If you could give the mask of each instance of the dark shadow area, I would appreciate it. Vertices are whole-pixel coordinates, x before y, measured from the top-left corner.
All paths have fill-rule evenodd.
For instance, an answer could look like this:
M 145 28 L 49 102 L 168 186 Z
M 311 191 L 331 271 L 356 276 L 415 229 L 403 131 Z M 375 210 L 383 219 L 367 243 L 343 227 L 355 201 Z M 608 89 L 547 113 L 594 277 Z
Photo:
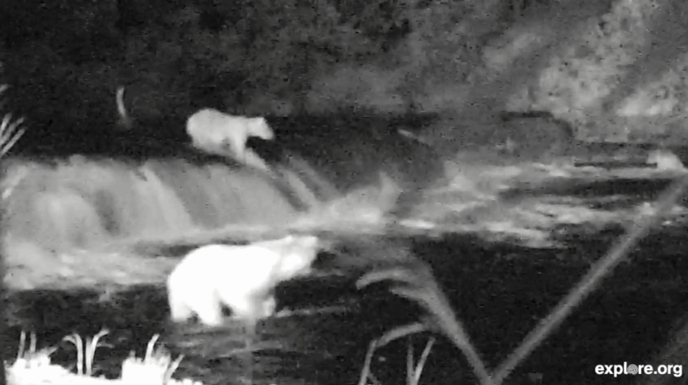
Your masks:
M 415 238 L 413 252 L 432 265 L 437 278 L 478 349 L 491 367 L 499 363 L 568 291 L 587 270 L 591 261 L 601 256 L 615 238 L 611 233 L 607 238 L 577 244 L 566 249 L 535 250 L 503 244 L 487 243 L 474 237 L 448 236 L 441 240 Z M 677 242 L 679 235 L 664 234 L 647 240 L 628 258 L 631 263 L 621 265 L 532 356 L 519 366 L 507 383 L 517 383 L 529 373 L 543 373 L 543 381 L 560 384 L 595 383 L 601 379 L 594 374 L 594 366 L 603 363 L 647 363 L 661 347 L 688 303 L 688 292 L 682 288 L 682 272 L 688 268 L 679 250 L 658 247 Z M 380 285 L 358 292 L 353 286 L 353 275 L 328 278 L 306 279 L 284 283 L 277 288 L 278 308 L 297 309 L 296 315 L 267 320 L 259 325 L 259 337 L 255 342 L 264 348 L 254 355 L 254 374 L 256 383 L 294 379 L 311 384 L 352 384 L 357 380 L 368 342 L 392 326 L 408 323 L 419 317 L 419 308 L 391 295 Z M 230 352 L 245 343 L 245 335 L 232 324 L 217 330 L 169 324 L 164 288 L 140 287 L 99 302 L 96 295 L 37 292 L 12 296 L 11 303 L 23 306 L 13 314 L 13 324 L 36 328 L 41 344 L 62 346 L 55 356 L 55 362 L 66 364 L 74 362 L 74 352 L 58 341 L 73 330 L 91 336 L 106 325 L 113 333 L 104 340 L 116 346 L 96 355 L 99 373 L 116 376 L 119 364 L 132 348 L 140 353 L 151 335 L 165 330 L 164 339 L 173 352 L 186 354 L 178 374 L 201 379 L 208 384 L 220 384 L 243 373 L 242 361 Z M 454 347 L 441 339 L 432 351 L 423 379 L 438 384 L 465 383 L 473 380 L 465 361 Z M 404 380 L 405 341 L 397 341 L 379 351 L 373 364 L 375 375 L 385 384 Z M 299 309 L 325 308 L 348 302 L 348 312 L 298 314 Z M 359 252 L 375 253 L 375 248 L 347 248 L 354 259 Z M 10 341 L 17 341 L 18 327 L 10 328 Z M 422 349 L 423 336 L 415 336 L 416 349 Z M 619 383 L 628 383 L 636 378 L 628 376 L 614 380 Z M 359 256 L 370 261 L 376 258 Z

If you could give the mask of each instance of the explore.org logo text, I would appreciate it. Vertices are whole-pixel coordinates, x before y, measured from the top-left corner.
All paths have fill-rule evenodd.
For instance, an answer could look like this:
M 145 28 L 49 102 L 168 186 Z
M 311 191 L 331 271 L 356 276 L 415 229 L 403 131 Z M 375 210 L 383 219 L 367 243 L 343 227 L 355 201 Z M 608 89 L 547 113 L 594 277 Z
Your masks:
M 625 375 L 638 375 L 647 374 L 672 375 L 677 378 L 682 377 L 683 370 L 682 369 L 682 365 L 657 365 L 656 367 L 652 365 L 643 365 L 629 364 L 625 361 L 623 365 L 619 364 L 611 365 L 595 365 L 595 373 L 599 375 L 611 375 L 614 377 L 624 374 Z

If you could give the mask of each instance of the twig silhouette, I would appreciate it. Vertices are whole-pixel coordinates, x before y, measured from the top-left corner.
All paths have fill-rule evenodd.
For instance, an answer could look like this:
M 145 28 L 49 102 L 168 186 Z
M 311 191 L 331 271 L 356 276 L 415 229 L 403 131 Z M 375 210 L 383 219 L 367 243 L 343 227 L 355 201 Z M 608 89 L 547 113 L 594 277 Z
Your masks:
M 435 337 L 431 336 L 428 340 L 417 362 L 414 364 L 414 358 L 412 338 L 408 337 L 407 341 L 408 345 L 407 350 L 407 385 L 418 385 L 426 362 L 429 356 L 430 352 L 436 341 Z
M 366 354 L 362 371 L 360 376 L 358 385 L 366 385 L 368 380 L 371 375 L 370 367 L 371 365 L 373 356 L 376 349 L 378 339 L 373 339 L 370 343 L 368 348 Z
M 528 334 L 522 343 L 499 367 L 495 373 L 494 380 L 496 384 L 500 384 L 520 362 L 528 356 L 571 312 L 590 292 L 598 286 L 602 278 L 608 274 L 628 253 L 631 249 L 655 227 L 683 194 L 688 185 L 688 175 L 676 181 L 657 201 L 657 211 L 652 215 L 641 218 L 633 223 L 626 235 L 621 238 L 609 251 L 605 256 L 591 266 L 590 270 L 570 292 L 552 311 L 548 316 L 543 319 L 535 329 Z
M 357 287 L 362 288 L 374 283 L 385 281 L 391 281 L 395 285 L 389 290 L 394 294 L 413 301 L 425 308 L 428 314 L 421 322 L 398 327 L 386 333 L 383 337 L 387 342 L 400 337 L 428 330 L 435 330 L 440 332 L 450 339 L 456 347 L 462 351 L 482 385 L 492 385 L 493 381 L 478 353 L 471 343 L 468 335 L 460 322 L 455 315 L 445 295 L 438 285 L 429 267 L 419 261 L 413 266 L 398 266 L 369 272 L 358 280 Z
M 381 337 L 370 342 L 365 358 L 363 368 L 360 375 L 358 385 L 366 385 L 369 379 L 375 385 L 381 385 L 380 381 L 373 375 L 370 368 L 372 363 L 372 359 L 377 348 L 381 347 L 395 339 L 401 338 L 407 336 L 421 332 L 416 329 L 409 328 L 406 332 L 393 334 L 394 330 L 403 328 L 405 327 L 399 327 L 390 332 L 386 333 Z M 414 363 L 413 347 L 411 339 L 408 339 L 407 362 L 407 385 L 418 385 L 421 375 L 430 352 L 436 341 L 435 337 L 431 336 L 428 340 L 422 353 L 417 362 Z M 428 328 L 423 328 L 422 332 Z
M 688 187 L 688 175 L 674 183 L 657 201 L 657 210 L 653 215 L 644 217 L 634 222 L 626 234 L 610 249 L 608 253 L 591 267 L 589 271 L 573 289 L 537 327 L 525 338 L 523 343 L 501 364 L 491 377 L 476 350 L 471 343 L 465 330 L 453 312 L 445 295 L 439 287 L 428 266 L 419 262 L 417 266 L 400 266 L 372 271 L 359 279 L 357 286 L 361 288 L 377 282 L 390 281 L 395 283 L 390 292 L 413 301 L 426 309 L 428 315 L 421 321 L 394 328 L 375 341 L 377 347 L 402 337 L 430 330 L 439 331 L 449 338 L 464 354 L 483 385 L 490 384 L 501 384 L 514 368 L 534 350 L 572 311 L 628 253 L 631 249 L 657 225 Z

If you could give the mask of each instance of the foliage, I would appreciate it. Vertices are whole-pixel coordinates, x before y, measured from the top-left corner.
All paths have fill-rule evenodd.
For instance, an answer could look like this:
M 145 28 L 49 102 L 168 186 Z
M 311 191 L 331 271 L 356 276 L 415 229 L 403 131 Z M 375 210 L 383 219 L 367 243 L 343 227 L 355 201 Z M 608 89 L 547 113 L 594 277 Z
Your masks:
M 397 91 L 405 78 L 405 72 L 401 70 L 388 70 L 375 66 L 365 65 L 361 66 L 345 65 L 339 65 L 328 74 L 314 79 L 306 97 L 307 111 L 314 113 L 355 113 L 366 112 L 389 113 L 404 113 L 407 106 L 406 102 Z
M 21 127 L 24 121 L 24 117 L 14 120 L 11 113 L 6 113 L 0 122 L 0 158 L 4 157 L 24 134 L 25 130 Z M 8 89 L 8 85 L 0 85 L 0 97 Z M 4 100 L 0 99 L 0 109 L 5 105 Z
M 651 215 L 642 215 L 610 249 L 607 253 L 591 266 L 588 272 L 578 283 L 526 337 L 522 343 L 514 350 L 500 366 L 490 373 L 479 356 L 462 324 L 455 315 L 448 300 L 433 276 L 430 267 L 419 261 L 412 266 L 396 266 L 371 271 L 358 280 L 357 286 L 361 288 L 384 281 L 391 282 L 390 292 L 414 302 L 422 307 L 427 313 L 420 321 L 394 328 L 371 343 L 362 375 L 362 385 L 369 377 L 369 358 L 376 347 L 396 339 L 423 332 L 431 331 L 445 335 L 466 357 L 482 385 L 501 384 L 511 371 L 551 334 L 588 294 L 598 287 L 602 279 L 629 254 L 632 249 L 660 223 L 665 216 L 683 195 L 688 187 L 688 176 L 682 176 L 657 199 L 657 211 Z
M 493 384 L 490 374 L 470 340 L 468 334 L 454 313 L 448 300 L 438 285 L 429 267 L 419 261 L 415 266 L 393 267 L 370 272 L 358 280 L 357 287 L 362 288 L 383 281 L 389 281 L 393 283 L 390 291 L 395 294 L 411 300 L 417 303 L 427 311 L 427 315 L 419 322 L 395 328 L 383 336 L 380 340 L 387 342 L 405 336 L 423 331 L 434 330 L 444 334 L 465 355 L 482 385 Z
M 397 46 L 393 53 L 407 73 L 406 81 L 401 88 L 403 94 L 412 99 L 417 107 L 431 108 L 430 106 L 422 106 L 419 99 L 435 94 L 447 84 L 461 85 L 468 82 L 469 77 L 481 60 L 479 49 L 481 36 L 490 25 L 478 29 L 467 23 L 472 17 L 472 9 L 463 2 L 456 3 L 448 2 L 433 2 L 428 6 L 409 13 L 411 31 L 404 41 Z M 462 97 L 455 95 L 453 104 L 450 97 L 445 104 L 453 105 L 461 103 Z M 437 110 L 445 107 L 439 104 L 431 109 Z
M 134 35 L 128 42 L 127 59 L 131 67 L 157 87 L 169 86 L 173 89 L 207 88 L 213 85 L 223 94 L 218 98 L 232 109 L 253 102 L 245 96 L 273 95 L 278 98 L 296 99 L 296 111 L 303 111 L 304 94 L 325 79 L 342 71 L 355 72 L 364 85 L 370 84 L 365 68 L 379 67 L 378 74 L 386 90 L 381 95 L 377 88 L 338 86 L 328 93 L 343 96 L 325 99 L 326 110 L 339 110 L 352 91 L 361 104 L 373 110 L 389 110 L 389 99 L 402 84 L 409 95 L 432 78 L 464 80 L 470 64 L 474 63 L 475 48 L 460 28 L 459 21 L 468 15 L 470 8 L 460 3 L 433 3 L 417 11 L 413 1 L 380 0 L 365 4 L 356 12 L 347 12 L 343 2 L 336 3 L 325 0 L 270 2 L 264 0 L 254 2 L 239 11 L 243 17 L 232 24 L 226 11 L 223 15 L 227 20 L 223 28 L 213 31 L 203 28 L 198 10 L 191 5 L 169 16 L 164 24 L 150 25 L 142 33 Z M 408 104 L 393 102 L 395 110 Z M 173 73 L 173 77 L 159 75 Z
M 168 352 L 163 349 L 154 349 L 160 335 L 154 335 L 148 343 L 144 358 L 137 358 L 133 353 L 122 363 L 122 371 L 120 379 L 111 381 L 103 378 L 92 378 L 95 352 L 98 347 L 107 345 L 99 343 L 99 339 L 108 334 L 108 330 L 102 330 L 91 338 L 87 338 L 84 345 L 82 338 L 77 334 L 67 336 L 63 340 L 73 343 L 77 349 L 77 374 L 72 374 L 60 366 L 51 364 L 50 355 L 55 352 L 58 348 L 46 348 L 36 351 L 36 334 L 31 332 L 31 346 L 25 350 L 25 332 L 21 333 L 17 359 L 10 365 L 6 364 L 9 384 L 20 385 L 31 383 L 74 383 L 78 379 L 80 383 L 89 384 L 115 383 L 136 384 L 202 385 L 202 382 L 188 379 L 176 380 L 171 377 L 174 371 L 178 368 L 183 356 L 173 360 Z
M 171 383 L 171 375 L 178 367 L 184 356 L 180 356 L 172 362 L 171 357 L 167 351 L 159 349 L 154 349 L 155 344 L 160 336 L 156 334 L 152 337 L 147 346 L 146 352 L 143 359 L 136 358 L 133 353 L 123 362 L 121 378 L 123 382 L 138 382 L 152 384 L 167 384 Z
M 249 15 L 244 21 L 243 28 L 249 31 L 246 35 L 249 39 L 250 48 L 246 53 L 245 62 L 248 87 L 277 95 L 293 94 L 298 98 L 311 86 L 312 81 L 316 75 L 329 72 L 335 64 L 343 61 L 362 60 L 374 54 L 378 48 L 374 41 L 359 33 L 348 23 L 340 23 L 341 15 L 327 0 L 299 1 L 291 0 L 276 7 L 274 2 L 262 1 L 253 2 Z
M 472 82 L 475 69 L 480 67 L 482 43 L 485 35 L 503 28 L 496 16 L 506 4 L 517 3 L 510 0 L 475 1 L 415 0 L 289 0 L 282 2 L 259 0 L 251 2 L 198 2 L 173 4 L 134 2 L 128 5 L 105 3 L 72 10 L 73 15 L 65 18 L 67 25 L 50 25 L 56 36 L 63 30 L 70 41 L 89 40 L 90 49 L 63 49 L 57 42 L 66 39 L 39 34 L 27 43 L 11 47 L 13 79 L 19 94 L 17 101 L 31 116 L 34 124 L 80 125 L 86 128 L 115 124 L 114 93 L 118 86 L 125 86 L 127 107 L 134 121 L 157 121 L 168 118 L 183 119 L 195 109 L 202 107 L 222 108 L 234 113 L 271 114 L 280 108 L 284 114 L 302 113 L 313 109 L 324 112 L 346 110 L 405 113 L 414 108 L 427 111 L 453 109 L 466 99 L 464 84 Z M 21 17 L 37 19 L 28 12 Z M 61 4 L 60 12 L 70 12 Z
M 436 341 L 435 337 L 430 336 L 419 358 L 415 363 L 413 348 L 413 344 L 411 338 L 407 339 L 407 359 L 406 363 L 407 373 L 407 385 L 418 385 L 424 368 L 430 353 Z M 370 368 L 373 356 L 376 349 L 385 345 L 393 340 L 402 336 L 392 335 L 400 333 L 387 332 L 384 336 L 374 340 L 370 344 L 366 356 L 363 369 L 359 381 L 359 385 L 365 385 L 370 381 L 376 384 L 382 383 L 375 377 Z M 415 330 L 412 332 L 421 332 L 421 330 Z
M 19 385 L 30 383 L 37 378 L 58 378 L 67 374 L 68 370 L 50 363 L 50 356 L 57 348 L 45 348 L 40 350 L 36 350 L 36 338 L 35 333 L 31 332 L 31 343 L 27 350 L 25 346 L 26 338 L 26 334 L 22 331 L 20 338 L 20 342 L 15 361 L 10 365 L 3 363 L 5 365 L 8 384 Z
M 88 337 L 84 343 L 82 339 L 78 334 L 74 333 L 63 338 L 63 341 L 71 342 L 75 345 L 77 352 L 77 374 L 80 375 L 93 376 L 93 362 L 96 350 L 100 346 L 112 347 L 111 345 L 99 344 L 101 338 L 109 334 L 109 330 L 103 329 L 93 337 Z
M 307 88 L 311 76 L 322 68 L 323 64 L 348 56 L 360 56 L 370 44 L 347 26 L 338 24 L 339 14 L 326 0 L 309 3 L 293 1 L 280 3 L 277 7 L 273 2 L 255 1 L 243 11 L 243 18 L 233 25 L 228 25 L 216 32 L 202 28 L 199 11 L 191 5 L 169 16 L 163 24 L 149 26 L 141 33 L 132 36 L 127 45 L 126 60 L 129 67 L 137 69 L 136 74 L 157 87 L 168 87 L 175 89 L 216 86 L 222 94 L 221 99 L 230 105 L 243 104 L 243 94 L 235 89 L 280 95 L 298 93 Z
M 264 98 L 290 101 L 295 104 L 294 112 L 302 112 L 306 93 L 322 79 L 337 71 L 363 71 L 358 77 L 365 83 L 371 68 L 389 83 L 382 87 L 355 89 L 357 99 L 371 110 L 390 109 L 388 99 L 402 87 L 406 100 L 394 108 L 406 108 L 419 88 L 431 89 L 448 81 L 462 81 L 477 56 L 473 28 L 463 23 L 479 8 L 474 1 L 377 0 L 369 2 L 357 0 L 289 0 L 277 3 L 265 0 L 237 4 L 218 3 L 210 6 L 197 3 L 164 7 L 153 16 L 145 3 L 131 5 L 139 11 L 113 8 L 109 3 L 74 11 L 65 28 L 73 41 L 89 40 L 94 32 L 111 45 L 96 44 L 97 55 L 84 61 L 84 52 L 62 49 L 53 39 L 40 34 L 37 39 L 12 49 L 14 76 L 20 79 L 20 102 L 42 112 L 40 121 L 56 121 L 56 116 L 69 114 L 64 121 L 77 121 L 87 116 L 94 121 L 82 124 L 96 126 L 96 117 L 102 121 L 104 111 L 111 112 L 114 121 L 114 90 L 121 85 L 126 85 L 133 117 L 186 115 L 185 110 L 202 106 L 225 108 L 237 112 L 253 103 L 270 105 Z M 135 28 L 118 27 L 112 21 L 118 13 L 120 17 L 133 18 L 122 22 Z M 343 98 L 327 100 L 338 111 Z M 75 100 L 82 100 L 81 108 L 65 102 Z M 129 91 L 134 83 L 140 85 L 141 91 Z M 214 23 L 207 22 L 209 12 L 213 13 Z M 362 99 L 360 95 L 374 91 L 370 97 Z M 379 97 L 381 88 L 388 89 Z M 38 115 L 31 111 L 32 119 Z

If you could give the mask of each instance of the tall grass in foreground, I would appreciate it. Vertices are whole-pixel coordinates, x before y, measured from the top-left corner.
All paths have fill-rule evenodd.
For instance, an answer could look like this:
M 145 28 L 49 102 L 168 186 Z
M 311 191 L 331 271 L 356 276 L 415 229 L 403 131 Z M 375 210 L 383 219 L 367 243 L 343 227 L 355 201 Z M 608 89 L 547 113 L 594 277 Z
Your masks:
M 13 385 L 24 385 L 37 383 L 96 384 L 110 381 L 103 378 L 92 378 L 94 358 L 97 348 L 106 345 L 101 343 L 100 339 L 108 334 L 108 330 L 103 330 L 91 338 L 84 340 L 76 334 L 65 337 L 65 341 L 73 343 L 77 351 L 77 374 L 72 373 L 60 366 L 51 364 L 50 356 L 58 348 L 46 348 L 36 351 L 36 335 L 32 332 L 30 346 L 26 348 L 26 334 L 22 332 L 16 358 L 12 364 L 1 362 L 0 376 L 6 377 L 2 383 Z M 172 361 L 169 352 L 153 348 L 160 335 L 155 335 L 149 342 L 143 359 L 137 358 L 133 353 L 123 362 L 121 378 L 117 382 L 122 383 L 154 385 L 202 385 L 201 382 L 186 379 L 179 381 L 171 378 L 172 374 L 178 367 L 183 355 Z M 14 119 L 10 113 L 4 115 L 0 124 L 0 162 L 26 132 L 22 126 L 24 118 Z M 8 89 L 8 85 L 0 85 L 0 97 Z M 13 186 L 6 186 L 2 194 L 4 199 Z M 0 99 L 0 108 L 5 104 Z M 0 314 L 0 318 L 6 318 L 4 314 Z M 4 324 L 0 332 L 4 333 Z M 0 310 L 5 311 L 4 305 Z M 4 277 L 0 276 L 0 283 Z
M 11 113 L 5 113 L 0 124 L 0 159 L 4 158 L 7 153 L 12 149 L 18 140 L 22 137 L 25 132 L 25 129 L 21 127 L 24 122 L 24 118 L 14 119 Z M 9 86 L 5 84 L 0 85 L 0 98 L 6 92 Z M 5 105 L 4 100 L 0 100 L 0 109 Z
M 178 380 L 173 379 L 172 375 L 179 365 L 184 356 L 180 356 L 173 360 L 170 354 L 166 350 L 154 347 L 160 335 L 154 335 L 149 342 L 143 358 L 137 358 L 132 351 L 128 358 L 123 361 L 120 379 L 114 380 L 108 380 L 102 377 L 91 377 L 94 373 L 93 366 L 95 353 L 98 347 L 109 346 L 101 342 L 101 338 L 108 334 L 108 330 L 102 330 L 91 338 L 84 340 L 77 334 L 67 336 L 63 340 L 74 344 L 77 352 L 76 374 L 60 366 L 51 364 L 50 355 L 58 349 L 49 347 L 37 351 L 35 333 L 32 333 L 30 347 L 25 349 L 26 334 L 22 332 L 16 360 L 10 365 L 5 364 L 8 377 L 6 382 L 10 385 L 24 385 L 37 383 L 52 384 L 80 384 L 91 385 L 107 383 L 154 385 L 203 385 L 202 382 L 188 379 Z
M 369 381 L 376 383 L 375 377 L 370 373 L 370 363 L 374 349 L 397 339 L 421 332 L 432 331 L 444 335 L 462 352 L 473 369 L 481 385 L 500 385 L 516 366 L 526 358 L 550 333 L 554 331 L 582 300 L 599 285 L 601 281 L 629 252 L 632 248 L 656 226 L 682 196 L 688 185 L 688 176 L 683 176 L 664 192 L 657 201 L 655 214 L 637 219 L 628 230 L 606 254 L 590 267 L 589 271 L 559 304 L 554 308 L 507 358 L 498 368 L 491 372 L 486 367 L 475 348 L 471 343 L 468 334 L 456 316 L 446 297 L 434 278 L 431 269 L 419 261 L 417 266 L 405 267 L 393 267 L 370 272 L 359 279 L 356 285 L 360 288 L 383 281 L 391 282 L 390 292 L 415 302 L 428 312 L 420 321 L 392 329 L 371 343 L 365 362 L 359 385 L 367 385 Z M 412 359 L 408 360 L 408 385 L 416 385 L 426 358 L 422 356 L 415 368 L 411 365 Z
M 361 288 L 384 281 L 391 282 L 390 292 L 419 304 L 427 312 L 419 321 L 393 329 L 371 342 L 358 385 L 380 384 L 369 368 L 376 349 L 395 340 L 423 332 L 432 332 L 445 336 L 461 351 L 473 369 L 481 385 L 500 385 L 515 367 L 521 362 L 543 341 L 628 253 L 664 216 L 682 195 L 688 185 L 688 176 L 680 179 L 658 199 L 656 212 L 650 216 L 644 216 L 630 226 L 627 234 L 619 239 L 606 255 L 599 259 L 575 287 L 555 308 L 496 369 L 490 371 L 484 363 L 460 321 L 456 316 L 447 298 L 435 279 L 430 267 L 419 261 L 411 265 L 383 268 L 369 272 L 359 279 L 357 286 Z M 22 385 L 48 379 L 50 383 L 72 383 L 79 382 L 91 384 L 108 381 L 101 378 L 91 377 L 93 360 L 100 339 L 108 333 L 103 331 L 85 342 L 76 335 L 68 336 L 65 340 L 74 343 L 77 348 L 77 374 L 72 373 L 65 369 L 50 363 L 49 356 L 54 349 L 36 351 L 33 339 L 29 353 L 24 352 L 24 338 L 20 342 L 20 351 L 15 362 L 7 367 L 10 385 Z M 181 357 L 173 360 L 167 352 L 153 349 L 158 337 L 154 336 L 149 343 L 144 358 L 140 359 L 132 355 L 123 363 L 121 383 L 156 384 L 199 384 L 190 380 L 178 381 L 171 378 L 172 372 L 178 367 Z M 407 351 L 407 385 L 418 385 L 424 367 L 435 341 L 435 337 L 430 337 L 417 361 L 410 344 Z
M 25 131 L 22 125 L 25 119 L 14 120 L 10 113 L 3 114 L 2 110 L 5 105 L 5 101 L 2 97 L 9 87 L 9 86 L 3 83 L 0 87 L 0 114 L 2 114 L 2 121 L 0 121 L 0 162 L 4 159 L 6 155 L 23 135 Z M 5 291 L 4 289 L 5 261 L 4 250 L 0 250 L 0 301 L 4 302 Z M 1 336 L 5 333 L 6 322 L 6 305 L 0 302 L 0 341 L 3 341 Z M 4 357 L 0 356 L 0 375 L 3 385 L 6 381 L 6 374 L 4 362 Z M 1 192 L 0 197 L 4 200 L 12 190 L 12 186 L 5 186 Z M 4 240 L 4 218 L 0 218 L 3 225 L 0 231 L 0 248 Z M 3 175 L 6 169 L 5 165 L 2 164 Z

